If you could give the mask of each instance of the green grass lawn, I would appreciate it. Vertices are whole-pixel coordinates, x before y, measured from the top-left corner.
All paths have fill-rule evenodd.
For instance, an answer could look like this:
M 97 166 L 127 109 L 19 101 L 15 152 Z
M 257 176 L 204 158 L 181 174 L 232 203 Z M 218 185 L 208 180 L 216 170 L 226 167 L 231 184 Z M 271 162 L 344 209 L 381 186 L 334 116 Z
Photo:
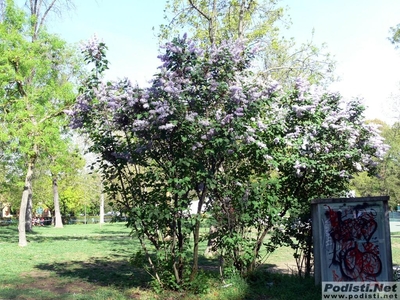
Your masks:
M 294 276 L 284 275 L 275 271 L 287 273 L 293 271 L 294 261 L 291 250 L 287 248 L 280 249 L 268 257 L 266 264 L 273 272 L 262 270 L 250 277 L 247 282 L 237 278 L 223 283 L 218 280 L 217 274 L 208 277 L 210 289 L 207 294 L 197 295 L 169 292 L 158 294 L 154 293 L 149 286 L 150 276 L 142 270 L 133 268 L 129 263 L 129 258 L 139 247 L 138 241 L 129 237 L 129 231 L 122 222 L 108 224 L 68 225 L 61 229 L 49 227 L 34 227 L 34 233 L 28 234 L 29 245 L 23 248 L 18 246 L 18 232 L 16 226 L 0 226 L 0 299 L 143 299 L 279 299 L 320 299 L 320 289 L 314 285 L 313 279 L 301 279 Z M 400 241 L 394 234 L 392 238 L 393 260 L 395 264 L 400 264 Z M 202 258 L 201 263 L 208 272 L 215 272 L 217 262 Z

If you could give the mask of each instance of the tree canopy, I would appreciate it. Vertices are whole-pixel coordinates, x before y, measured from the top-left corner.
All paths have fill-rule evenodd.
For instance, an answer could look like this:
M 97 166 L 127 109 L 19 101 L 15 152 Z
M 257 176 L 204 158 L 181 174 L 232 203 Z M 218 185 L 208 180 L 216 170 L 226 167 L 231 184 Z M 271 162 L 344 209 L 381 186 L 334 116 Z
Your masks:
M 293 39 L 288 39 L 280 35 L 281 26 L 287 27 L 290 22 L 285 9 L 279 6 L 279 0 L 264 0 L 260 1 L 250 0 L 172 0 L 167 2 L 165 10 L 165 18 L 169 24 L 160 25 L 159 37 L 161 42 L 166 42 L 176 35 L 188 32 L 194 40 L 199 42 L 202 48 L 206 49 L 227 40 L 241 39 L 250 45 L 256 46 L 261 49 L 257 53 L 258 61 L 257 68 L 259 75 L 266 79 L 270 77 L 278 81 L 284 86 L 293 85 L 296 77 L 303 77 L 312 83 L 327 84 L 335 79 L 334 75 L 335 63 L 330 54 L 325 51 L 324 45 L 318 46 L 314 44 L 312 40 L 313 35 L 310 31 L 310 40 L 300 45 Z
M 62 134 L 66 124 L 64 110 L 72 104 L 74 97 L 73 79 L 77 70 L 74 63 L 75 51 L 69 48 L 66 43 L 57 36 L 47 33 L 43 27 L 38 31 L 33 31 L 31 20 L 36 16 L 28 17 L 23 11 L 15 6 L 12 0 L 7 0 L 3 19 L 0 25 L 0 102 L 0 122 L 4 128 L 0 139 L 8 144 L 7 151 L 14 154 L 24 162 L 25 172 L 25 179 L 20 210 L 19 228 L 20 232 L 20 246 L 26 246 L 25 227 L 29 230 L 32 205 L 32 178 L 37 160 L 42 155 L 51 155 L 51 151 L 56 149 L 52 143 L 61 142 L 58 137 Z

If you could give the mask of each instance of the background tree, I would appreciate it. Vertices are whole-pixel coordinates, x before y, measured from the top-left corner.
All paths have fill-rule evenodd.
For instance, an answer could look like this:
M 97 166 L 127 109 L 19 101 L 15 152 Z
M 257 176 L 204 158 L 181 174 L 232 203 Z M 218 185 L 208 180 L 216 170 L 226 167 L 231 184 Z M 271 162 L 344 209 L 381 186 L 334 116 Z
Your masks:
M 78 185 L 80 180 L 83 180 L 82 176 L 78 173 L 84 172 L 84 161 L 79 151 L 72 146 L 71 141 L 66 140 L 65 135 L 64 138 L 59 140 L 60 141 L 53 140 L 48 152 L 50 156 L 40 158 L 39 166 L 34 179 L 34 185 L 40 187 L 35 189 L 39 191 L 34 195 L 40 202 L 45 203 L 48 208 L 50 208 L 53 216 L 53 225 L 58 228 L 63 228 L 60 206 L 60 199 L 65 191 L 66 187 L 63 181 L 67 181 L 70 185 L 74 186 Z M 49 199 L 53 199 L 53 203 L 49 202 Z
M 24 167 L 18 153 L 11 153 L 7 150 L 8 148 L 8 143 L 5 143 L 2 152 L 0 159 L 0 194 L 5 202 L 11 204 L 11 208 L 15 215 L 18 210 L 16 209 L 20 206 L 22 184 L 23 180 L 23 169 Z
M 28 9 L 30 13 L 30 19 L 32 31 L 32 41 L 36 40 L 39 34 L 43 29 L 46 23 L 46 21 L 49 15 L 54 14 L 58 17 L 60 17 L 65 13 L 76 8 L 72 0 L 26 0 L 25 4 Z
M 10 150 L 19 153 L 26 165 L 26 172 L 24 188 L 21 203 L 19 221 L 19 245 L 26 246 L 25 229 L 30 230 L 32 209 L 32 178 L 38 157 L 46 152 L 46 145 L 50 144 L 55 135 L 60 136 L 60 122 L 64 115 L 63 111 L 70 105 L 73 98 L 73 87 L 69 80 L 75 73 L 73 61 L 74 52 L 67 47 L 65 43 L 57 37 L 49 34 L 42 30 L 32 40 L 32 27 L 23 11 L 15 7 L 12 0 L 7 0 L 5 19 L 0 25 L 2 45 L 0 49 L 3 60 L 1 64 L 2 84 L 0 94 L 2 116 L 1 122 L 7 126 L 6 136 L 10 145 Z
M 312 40 L 312 34 L 310 34 L 310 41 L 298 46 L 294 40 L 280 36 L 279 26 L 287 26 L 290 22 L 285 19 L 285 10 L 278 6 L 279 0 L 264 0 L 260 1 L 250 0 L 172 0 L 167 2 L 165 19 L 170 23 L 166 25 L 161 25 L 159 34 L 160 40 L 164 42 L 169 40 L 176 35 L 188 32 L 192 35 L 194 40 L 199 41 L 204 49 L 218 44 L 225 40 L 243 39 L 247 44 L 259 46 L 263 50 L 258 52 L 258 70 L 264 79 L 272 78 L 279 81 L 284 86 L 290 86 L 294 84 L 294 78 L 302 77 L 313 83 L 327 84 L 335 79 L 333 72 L 335 68 L 335 64 L 330 55 L 325 50 L 325 46 L 316 46 Z
M 366 173 L 362 173 L 354 178 L 352 181 L 352 186 L 357 193 L 357 195 L 364 196 L 374 196 L 389 195 L 390 197 L 389 204 L 392 209 L 397 209 L 397 206 L 400 201 L 400 163 L 399 165 L 400 157 L 400 124 L 397 122 L 390 126 L 379 120 L 373 120 L 369 122 L 380 127 L 382 136 L 390 147 L 384 156 L 383 161 L 379 163 L 377 176 L 370 176 Z

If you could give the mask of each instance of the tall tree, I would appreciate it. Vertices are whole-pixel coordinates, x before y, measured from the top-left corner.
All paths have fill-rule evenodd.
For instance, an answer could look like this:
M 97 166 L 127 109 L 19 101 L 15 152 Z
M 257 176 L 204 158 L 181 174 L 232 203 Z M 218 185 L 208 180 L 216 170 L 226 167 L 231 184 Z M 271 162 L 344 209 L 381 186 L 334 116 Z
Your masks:
M 65 118 L 63 111 L 73 102 L 73 86 L 69 81 L 75 73 L 73 61 L 74 51 L 68 48 L 65 42 L 53 35 L 47 33 L 43 27 L 32 35 L 32 18 L 28 18 L 22 10 L 17 8 L 12 0 L 7 0 L 4 20 L 0 25 L 0 37 L 1 41 L 0 54 L 2 60 L 0 65 L 2 77 L 0 94 L 1 122 L 7 125 L 7 136 L 12 150 L 19 153 L 25 162 L 26 170 L 24 188 L 22 196 L 19 217 L 19 246 L 26 246 L 26 230 L 31 228 L 32 200 L 32 178 L 38 157 L 44 154 L 56 136 L 60 136 L 61 124 Z
M 328 83 L 335 79 L 333 73 L 335 64 L 330 55 L 324 51 L 324 45 L 317 47 L 312 41 L 312 34 L 309 41 L 299 46 L 291 39 L 286 39 L 280 36 L 279 25 L 290 23 L 284 19 L 285 13 L 284 9 L 278 6 L 279 0 L 172 0 L 167 2 L 166 9 L 166 18 L 170 23 L 166 25 L 161 25 L 159 36 L 161 41 L 166 41 L 178 34 L 188 31 L 194 39 L 201 42 L 203 48 L 207 48 L 220 43 L 225 40 L 243 39 L 250 45 L 257 44 L 263 51 L 258 51 L 260 76 L 265 79 L 271 77 L 286 86 L 294 84 L 294 78 L 302 76 L 312 83 Z
M 204 1 L 194 0 L 175 0 L 168 1 L 166 6 L 167 18 L 171 19 L 169 25 L 161 25 L 159 37 L 163 40 L 168 40 L 177 34 L 181 34 L 181 30 L 188 30 L 195 40 L 200 41 L 203 47 L 208 47 L 219 44 L 225 40 L 245 39 L 251 44 L 258 42 L 265 43 L 267 37 L 275 36 L 277 32 L 276 22 L 283 17 L 283 9 L 276 6 L 276 1 L 267 0 L 263 1 L 245 0 L 208 0 Z

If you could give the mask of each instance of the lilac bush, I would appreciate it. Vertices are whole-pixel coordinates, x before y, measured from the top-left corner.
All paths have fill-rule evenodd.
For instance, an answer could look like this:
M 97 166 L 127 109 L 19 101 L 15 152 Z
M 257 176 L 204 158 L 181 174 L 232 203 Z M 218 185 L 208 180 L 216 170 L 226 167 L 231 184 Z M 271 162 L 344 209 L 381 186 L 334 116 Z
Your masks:
M 367 171 L 371 174 L 375 174 L 377 165 L 382 159 L 388 148 L 379 134 L 377 128 L 365 123 L 363 114 L 364 108 L 357 99 L 350 101 L 344 101 L 339 94 L 325 93 L 317 88 L 311 87 L 299 79 L 293 91 L 283 98 L 281 105 L 282 109 L 288 109 L 285 118 L 285 132 L 280 142 L 285 145 L 280 157 L 276 156 L 279 161 L 279 167 L 281 190 L 280 199 L 287 201 L 286 208 L 283 212 L 288 215 L 286 232 L 296 237 L 298 244 L 293 244 L 293 240 L 276 232 L 281 240 L 285 240 L 297 251 L 296 256 L 300 272 L 310 273 L 312 248 L 310 223 L 311 217 L 309 203 L 311 199 L 335 197 L 345 197 L 349 189 L 348 184 L 351 177 L 358 172 Z M 303 258 L 299 253 L 306 255 L 305 265 L 300 264 Z M 302 224 L 299 228 L 292 225 L 299 222 Z
M 199 242 L 207 236 L 201 236 L 200 227 L 205 224 L 207 214 L 218 229 L 214 236 L 214 247 L 223 259 L 225 272 L 232 270 L 244 275 L 256 267 L 260 257 L 259 253 L 267 233 L 287 215 L 298 216 L 305 212 L 301 209 L 314 197 L 337 195 L 346 191 L 348 179 L 353 173 L 368 169 L 372 172 L 376 162 L 386 150 L 377 132 L 363 123 L 362 108 L 358 102 L 341 103 L 339 95 L 323 93 L 299 79 L 292 91 L 283 91 L 278 82 L 261 80 L 252 73 L 251 61 L 255 53 L 242 42 L 225 42 L 205 52 L 184 35 L 165 45 L 163 54 L 159 56 L 162 63 L 148 88 L 139 88 L 126 79 L 116 82 L 101 82 L 100 75 L 107 67 L 104 43 L 91 43 L 84 48 L 86 61 L 95 65 L 93 72 L 82 87 L 74 108 L 71 112 L 72 126 L 88 134 L 93 143 L 91 150 L 99 154 L 99 161 L 108 194 L 114 195 L 120 209 L 129 215 L 129 224 L 142 244 L 142 251 L 133 256 L 133 261 L 140 262 L 146 257 L 148 271 L 159 285 L 176 289 L 193 288 L 198 277 Z M 195 199 L 198 203 L 195 213 L 188 210 Z M 279 244 L 284 238 L 276 236 Z

